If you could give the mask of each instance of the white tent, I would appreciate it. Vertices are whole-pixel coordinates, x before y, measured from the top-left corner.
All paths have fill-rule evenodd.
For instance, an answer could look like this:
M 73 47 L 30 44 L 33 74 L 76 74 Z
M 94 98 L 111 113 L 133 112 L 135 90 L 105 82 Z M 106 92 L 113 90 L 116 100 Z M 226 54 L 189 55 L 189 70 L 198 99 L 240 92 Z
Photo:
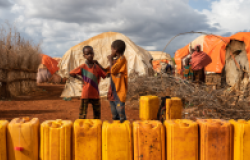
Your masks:
M 149 52 L 138 46 L 127 37 L 121 33 L 111 32 L 106 32 L 91 38 L 89 40 L 82 42 L 75 46 L 69 49 L 62 58 L 58 65 L 59 69 L 58 74 L 63 78 L 69 78 L 69 82 L 67 82 L 64 90 L 61 97 L 76 97 L 81 96 L 82 83 L 78 79 L 70 78 L 69 75 L 70 71 L 77 67 L 85 62 L 82 50 L 84 46 L 89 45 L 93 47 L 95 54 L 94 59 L 98 61 L 103 67 L 108 67 L 108 63 L 107 56 L 111 54 L 111 46 L 112 42 L 118 39 L 123 40 L 126 44 L 125 56 L 127 60 L 128 64 L 127 63 L 128 69 L 128 74 L 136 73 L 140 75 L 148 75 L 153 73 L 152 65 L 150 63 L 151 56 Z M 108 90 L 110 79 L 105 79 L 100 82 L 99 86 L 100 94 L 105 95 Z
M 170 60 L 172 60 L 170 54 L 165 53 L 167 52 L 157 51 L 149 51 L 153 58 L 153 60 L 163 60 L 164 59 L 172 61 Z

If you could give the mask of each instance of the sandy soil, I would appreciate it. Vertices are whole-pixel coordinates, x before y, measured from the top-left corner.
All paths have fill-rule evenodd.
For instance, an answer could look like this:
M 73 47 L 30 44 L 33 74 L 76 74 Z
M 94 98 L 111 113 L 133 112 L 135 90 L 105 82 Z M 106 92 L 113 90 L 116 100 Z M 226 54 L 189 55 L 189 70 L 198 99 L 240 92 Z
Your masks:
M 12 120 L 14 118 L 22 117 L 39 118 L 40 122 L 42 122 L 45 120 L 52 120 L 57 119 L 70 120 L 74 121 L 78 118 L 80 102 L 80 99 L 73 99 L 70 101 L 64 101 L 60 96 L 63 89 L 65 85 L 45 84 L 39 85 L 37 90 L 33 92 L 28 95 L 5 100 L 0 100 L 0 119 Z M 110 109 L 109 102 L 105 98 L 101 98 L 101 119 L 104 120 L 112 121 L 112 117 Z M 130 110 L 126 109 L 127 119 L 131 121 L 138 120 L 139 118 L 139 110 Z M 90 105 L 88 109 L 88 113 L 87 118 L 93 118 L 92 106 Z

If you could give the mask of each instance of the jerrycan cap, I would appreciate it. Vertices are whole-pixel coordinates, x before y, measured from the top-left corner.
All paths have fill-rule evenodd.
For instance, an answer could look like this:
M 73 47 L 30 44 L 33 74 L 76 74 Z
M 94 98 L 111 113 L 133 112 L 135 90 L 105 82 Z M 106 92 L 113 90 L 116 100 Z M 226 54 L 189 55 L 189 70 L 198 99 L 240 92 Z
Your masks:
M 23 151 L 25 149 L 22 147 L 14 147 L 14 150 L 19 151 Z

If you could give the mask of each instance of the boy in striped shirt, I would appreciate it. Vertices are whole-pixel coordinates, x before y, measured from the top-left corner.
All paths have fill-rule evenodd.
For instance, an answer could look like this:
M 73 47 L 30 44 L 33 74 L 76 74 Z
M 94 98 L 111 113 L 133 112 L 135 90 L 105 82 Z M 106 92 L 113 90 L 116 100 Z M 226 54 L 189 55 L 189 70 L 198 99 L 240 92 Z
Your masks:
M 100 81 L 100 78 L 106 78 L 106 74 L 102 67 L 97 61 L 93 60 L 94 56 L 94 52 L 92 47 L 90 46 L 85 46 L 83 49 L 83 53 L 84 57 L 86 60 L 85 64 L 80 65 L 79 67 L 75 69 L 70 72 L 70 76 L 76 78 L 76 75 L 81 75 L 83 79 L 83 85 L 81 99 L 81 104 L 80 108 L 79 119 L 86 119 L 87 115 L 88 105 L 89 103 L 92 104 L 93 108 L 94 119 L 100 119 L 101 117 L 101 106 L 99 98 L 99 92 L 98 85 Z

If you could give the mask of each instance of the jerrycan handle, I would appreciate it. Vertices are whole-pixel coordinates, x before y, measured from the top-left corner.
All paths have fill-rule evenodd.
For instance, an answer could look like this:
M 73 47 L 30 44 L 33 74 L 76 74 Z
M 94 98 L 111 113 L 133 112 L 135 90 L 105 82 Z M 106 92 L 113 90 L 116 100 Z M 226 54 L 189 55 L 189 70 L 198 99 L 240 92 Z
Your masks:
M 14 150 L 19 151 L 23 151 L 25 149 L 22 147 L 14 147 Z

